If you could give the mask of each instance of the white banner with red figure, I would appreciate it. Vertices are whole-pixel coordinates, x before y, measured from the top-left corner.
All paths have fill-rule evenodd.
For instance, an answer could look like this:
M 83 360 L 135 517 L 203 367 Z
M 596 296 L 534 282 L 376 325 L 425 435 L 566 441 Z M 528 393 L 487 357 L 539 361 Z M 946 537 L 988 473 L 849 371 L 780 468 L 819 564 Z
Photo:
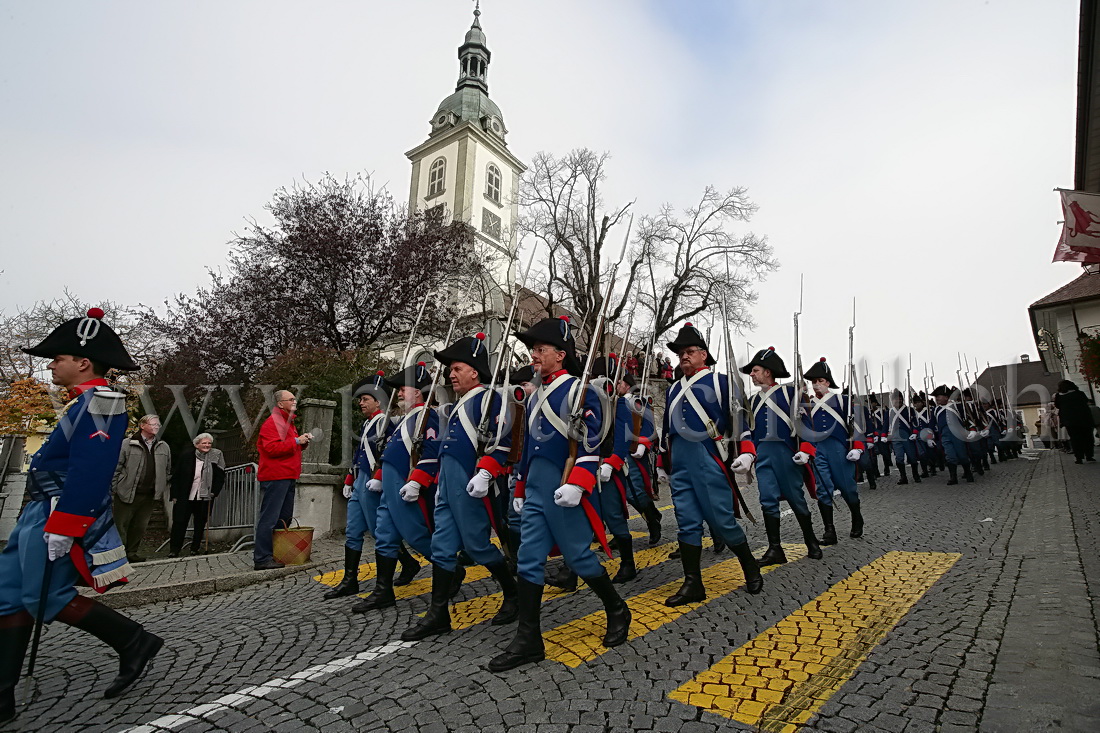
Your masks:
M 1100 263 L 1100 194 L 1059 189 L 1064 217 L 1063 229 L 1052 261 L 1064 261 L 1084 263 Z

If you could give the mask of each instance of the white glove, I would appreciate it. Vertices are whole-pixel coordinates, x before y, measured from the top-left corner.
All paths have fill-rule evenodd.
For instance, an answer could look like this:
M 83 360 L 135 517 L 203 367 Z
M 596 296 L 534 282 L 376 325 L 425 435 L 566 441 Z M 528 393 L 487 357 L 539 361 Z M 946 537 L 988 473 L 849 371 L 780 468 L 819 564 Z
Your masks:
M 417 501 L 419 497 L 421 489 L 421 485 L 415 481 L 408 481 L 400 490 L 400 497 L 405 501 L 411 503 Z
M 917 435 L 913 434 L 914 435 L 910 435 L 908 439 L 911 441 L 916 441 L 917 439 Z
M 742 453 L 731 463 L 731 467 L 734 472 L 740 474 L 744 474 L 748 473 L 755 461 L 755 456 L 750 453 Z
M 933 449 L 936 445 L 936 441 L 933 439 L 928 439 L 926 442 L 929 447 L 933 447 Z
M 607 463 L 602 463 L 599 468 L 599 479 L 602 484 L 610 481 L 613 473 L 613 467 Z
M 575 507 L 579 505 L 584 494 L 584 490 L 581 487 L 574 484 L 564 484 L 555 491 L 554 496 L 555 504 L 562 507 Z
M 989 431 L 988 429 L 984 429 L 980 431 L 981 438 L 982 437 L 988 437 L 989 435 Z
M 885 436 L 880 436 L 879 438 L 879 442 L 884 444 L 888 442 L 888 438 Z
M 520 497 L 513 497 L 512 504 L 513 508 L 517 514 L 521 514 L 524 504 L 524 498 Z
M 968 432 L 966 440 L 972 441 L 976 439 L 978 435 L 979 434 L 975 431 L 972 430 Z
M 478 499 L 486 497 L 488 495 L 490 483 L 492 480 L 492 475 L 487 469 L 479 469 L 470 480 L 466 487 L 467 493 L 473 498 Z
M 381 480 L 372 478 L 367 481 L 366 486 L 367 490 L 376 493 L 381 493 L 383 489 L 382 482 Z
M 70 551 L 74 542 L 74 537 L 63 535 L 46 532 L 44 535 L 44 539 L 47 544 L 48 560 L 55 561 L 68 554 Z
M 862 455 L 863 451 L 860 449 L 852 449 L 847 453 L 846 458 L 848 461 L 855 462 L 859 461 Z
M 645 455 L 646 450 L 646 446 L 643 444 L 639 444 L 635 450 L 631 454 L 633 458 L 640 459 Z
M 806 465 L 810 460 L 810 455 L 802 451 L 799 451 L 794 454 L 793 459 L 794 463 L 798 465 Z
M 669 483 L 669 476 L 667 472 L 662 468 L 658 468 L 657 471 L 659 480 L 662 480 Z
M 345 499 L 349 499 L 352 497 L 354 486 L 350 484 L 345 484 L 343 487 L 343 495 Z

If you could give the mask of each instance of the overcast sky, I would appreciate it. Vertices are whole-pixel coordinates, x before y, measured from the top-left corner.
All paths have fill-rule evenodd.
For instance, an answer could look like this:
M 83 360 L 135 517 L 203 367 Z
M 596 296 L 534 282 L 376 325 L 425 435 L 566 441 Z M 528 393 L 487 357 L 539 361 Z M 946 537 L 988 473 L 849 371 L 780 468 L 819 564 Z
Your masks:
M 768 236 L 783 266 L 761 285 L 756 330 L 738 340 L 790 354 L 799 275 L 806 277 L 802 341 L 805 364 L 824 355 L 842 369 L 853 295 L 859 307 L 856 350 L 876 365 L 912 353 L 916 375 L 932 360 L 938 377 L 955 372 L 957 350 L 994 365 L 1035 350 L 1026 305 L 1080 274 L 1077 264 L 1050 264 L 1061 212 L 1053 187 L 1073 187 L 1078 4 L 1075 0 L 902 2 L 555 0 L 484 0 L 482 22 L 492 54 L 489 93 L 503 111 L 511 151 L 526 162 L 539 150 L 561 154 L 579 146 L 612 153 L 606 192 L 609 204 L 637 198 L 639 213 L 693 204 L 705 185 L 746 186 L 761 208 L 750 229 Z M 227 242 L 279 187 L 303 179 L 367 171 L 404 200 L 410 168 L 404 153 L 427 138 L 429 117 L 458 79 L 456 51 L 470 22 L 472 3 L 461 0 L 326 2 L 3 2 L 0 11 L 0 311 L 9 312 L 70 288 L 84 299 L 153 304 L 205 282 L 205 269 L 223 264 Z

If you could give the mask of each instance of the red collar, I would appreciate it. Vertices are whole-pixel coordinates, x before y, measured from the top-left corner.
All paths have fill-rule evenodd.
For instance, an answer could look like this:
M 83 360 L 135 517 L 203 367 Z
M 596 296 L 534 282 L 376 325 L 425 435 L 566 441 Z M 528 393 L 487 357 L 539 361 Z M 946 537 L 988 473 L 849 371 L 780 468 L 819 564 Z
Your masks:
M 552 383 L 555 379 L 561 376 L 569 374 L 566 369 L 561 369 L 543 378 L 543 384 L 548 384 Z
M 380 408 L 367 417 L 369 418 L 367 419 L 371 419 L 375 417 L 382 412 Z
M 72 399 L 76 398 L 84 392 L 98 386 L 108 386 L 107 379 L 99 377 L 101 378 L 94 378 L 77 386 L 73 387 L 68 390 L 69 398 Z
M 703 372 L 706 372 L 710 370 L 710 366 L 705 366 L 693 372 L 691 375 L 684 373 L 685 377 L 689 379 Z

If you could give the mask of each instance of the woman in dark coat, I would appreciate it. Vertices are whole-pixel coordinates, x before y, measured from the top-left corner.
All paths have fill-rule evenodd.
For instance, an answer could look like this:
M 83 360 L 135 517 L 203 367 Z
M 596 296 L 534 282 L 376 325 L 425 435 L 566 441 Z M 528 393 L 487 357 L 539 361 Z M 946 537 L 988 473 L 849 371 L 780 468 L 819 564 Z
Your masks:
M 213 498 L 219 494 L 224 484 L 225 464 L 222 451 L 212 448 L 214 438 L 208 433 L 202 433 L 194 439 L 194 449 L 186 452 L 176 461 L 171 479 L 170 492 L 173 508 L 173 519 L 170 543 L 170 557 L 178 557 L 184 542 L 184 536 L 189 522 L 193 517 L 194 529 L 191 545 L 191 554 L 198 553 L 203 537 Z
M 1084 460 L 1095 462 L 1093 434 L 1094 424 L 1090 407 L 1091 401 L 1074 383 L 1064 379 L 1058 386 L 1058 392 L 1054 398 L 1061 426 L 1066 429 L 1078 465 Z

